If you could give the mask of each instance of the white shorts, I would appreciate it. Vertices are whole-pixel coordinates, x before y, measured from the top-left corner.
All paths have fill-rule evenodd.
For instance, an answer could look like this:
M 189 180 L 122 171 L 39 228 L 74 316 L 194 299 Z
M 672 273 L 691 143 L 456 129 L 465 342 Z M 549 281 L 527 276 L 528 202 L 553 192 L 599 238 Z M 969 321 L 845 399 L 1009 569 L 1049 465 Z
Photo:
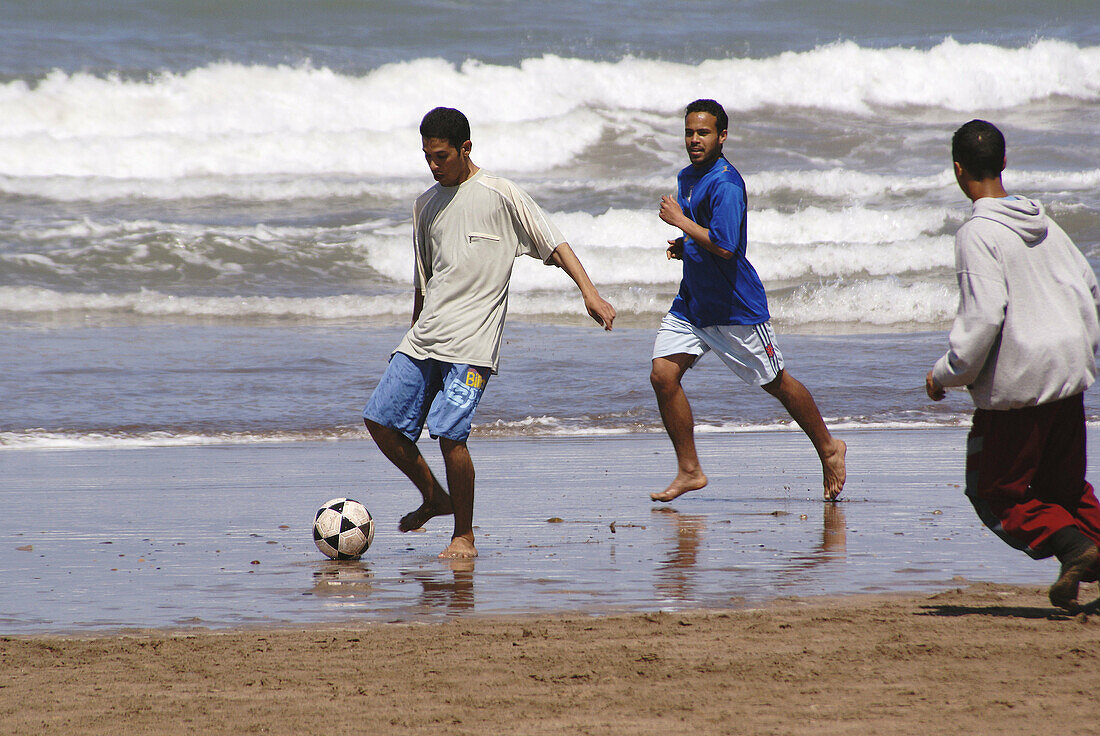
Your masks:
M 783 368 L 783 359 L 775 340 L 774 333 L 769 322 L 753 325 L 718 325 L 700 328 L 672 314 L 666 314 L 662 321 L 655 340 L 653 358 L 682 354 L 702 356 L 712 349 L 728 367 L 745 382 L 751 385 L 762 386 L 773 381 Z

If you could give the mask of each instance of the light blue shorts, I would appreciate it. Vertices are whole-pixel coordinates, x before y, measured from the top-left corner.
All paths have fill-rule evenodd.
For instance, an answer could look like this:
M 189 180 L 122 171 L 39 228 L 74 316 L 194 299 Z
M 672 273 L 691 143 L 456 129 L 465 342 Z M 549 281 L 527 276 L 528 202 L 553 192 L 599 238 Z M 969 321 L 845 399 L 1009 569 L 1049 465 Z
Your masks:
M 470 434 L 473 415 L 483 393 L 491 372 L 489 368 L 449 363 L 433 359 L 419 360 L 398 352 L 393 356 L 363 411 L 364 419 L 395 429 L 415 443 L 426 425 L 432 438 L 443 438 L 464 442 Z
M 728 367 L 744 381 L 750 385 L 763 386 L 773 381 L 783 369 L 783 357 L 775 341 L 774 333 L 769 322 L 753 325 L 717 325 L 700 328 L 670 313 L 663 318 L 655 340 L 653 358 L 666 357 L 677 354 L 687 354 L 700 357 L 712 349 Z

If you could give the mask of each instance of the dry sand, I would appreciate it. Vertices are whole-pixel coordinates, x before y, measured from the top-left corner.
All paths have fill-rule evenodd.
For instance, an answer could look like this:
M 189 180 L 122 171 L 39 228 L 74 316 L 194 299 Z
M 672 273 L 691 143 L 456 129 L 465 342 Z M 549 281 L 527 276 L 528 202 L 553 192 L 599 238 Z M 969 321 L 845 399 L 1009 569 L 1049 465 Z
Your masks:
M 195 733 L 454 734 L 900 734 L 933 733 L 971 734 L 1094 733 L 1100 731 L 1100 709 L 1095 692 L 1100 621 L 1096 615 L 1063 616 L 1049 607 L 1041 588 L 982 584 L 934 594 L 779 600 L 763 609 L 640 614 L 600 617 L 575 615 L 464 619 L 436 624 L 353 624 L 337 627 L 211 632 L 147 631 L 92 637 L 29 636 L 0 638 L 0 734 L 191 734 Z M 1090 584 L 1081 591 L 1091 600 L 1097 589 Z

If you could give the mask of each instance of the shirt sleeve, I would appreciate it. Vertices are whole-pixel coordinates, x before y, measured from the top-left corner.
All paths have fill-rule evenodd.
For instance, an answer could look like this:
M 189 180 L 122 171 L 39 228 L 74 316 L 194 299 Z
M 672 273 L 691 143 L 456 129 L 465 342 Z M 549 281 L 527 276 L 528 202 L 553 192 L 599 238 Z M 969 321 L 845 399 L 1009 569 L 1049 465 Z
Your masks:
M 711 215 L 708 229 L 711 241 L 715 245 L 735 253 L 744 250 L 741 235 L 746 209 L 746 201 L 743 189 L 732 182 L 722 181 L 716 187 L 710 196 Z
M 512 184 L 508 189 L 505 197 L 513 222 L 519 243 L 516 256 L 527 255 L 548 262 L 557 246 L 566 242 L 563 235 L 534 200 L 524 191 Z
M 933 370 L 933 376 L 942 386 L 968 386 L 978 377 L 1001 333 L 1008 303 L 1006 285 L 996 250 L 992 245 L 976 234 L 970 235 L 964 225 L 958 236 L 957 253 L 957 278 L 960 291 L 958 310 L 950 332 L 948 352 L 937 362 Z

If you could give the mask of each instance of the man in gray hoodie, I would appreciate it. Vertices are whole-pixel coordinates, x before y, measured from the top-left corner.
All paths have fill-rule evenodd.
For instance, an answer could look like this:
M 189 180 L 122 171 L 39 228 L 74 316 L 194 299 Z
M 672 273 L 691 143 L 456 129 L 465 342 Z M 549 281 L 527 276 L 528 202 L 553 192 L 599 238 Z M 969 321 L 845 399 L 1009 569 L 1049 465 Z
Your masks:
M 974 120 L 961 127 L 951 140 L 954 171 L 960 188 L 973 203 L 972 215 L 957 231 L 955 249 L 960 299 L 947 351 L 925 378 L 927 395 L 936 402 L 945 396 L 945 387 L 967 386 L 976 408 L 967 443 L 966 493 L 982 521 L 1007 543 L 1037 559 L 1055 555 L 1061 564 L 1059 576 L 1048 592 L 1052 605 L 1075 612 L 1080 583 L 1100 578 L 1100 504 L 1085 477 L 1085 426 L 1082 394 L 1096 376 L 1095 354 L 1100 338 L 1100 288 L 1090 265 L 1064 231 L 1047 216 L 1040 202 L 1006 194 L 1000 177 L 1006 162 L 1003 134 L 989 122 Z

